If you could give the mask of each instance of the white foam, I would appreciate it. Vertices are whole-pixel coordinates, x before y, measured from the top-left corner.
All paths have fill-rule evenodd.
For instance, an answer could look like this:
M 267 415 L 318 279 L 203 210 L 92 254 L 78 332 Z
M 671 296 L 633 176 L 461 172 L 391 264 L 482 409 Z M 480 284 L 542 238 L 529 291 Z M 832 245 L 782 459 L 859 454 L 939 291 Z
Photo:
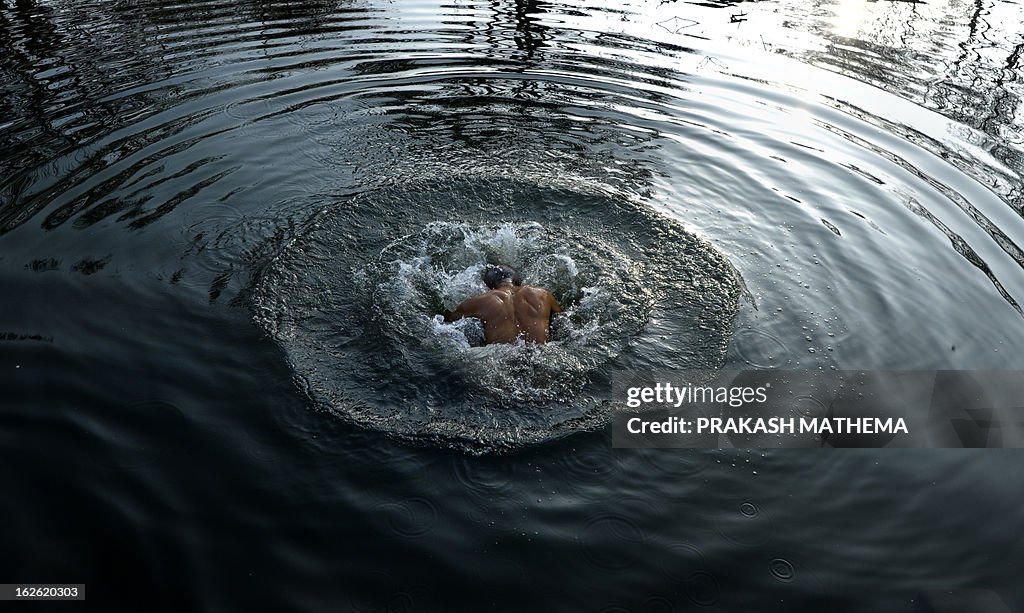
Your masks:
M 443 341 L 447 341 L 453 347 L 466 350 L 483 342 L 483 330 L 479 321 L 472 319 L 462 319 L 452 322 L 445 322 L 442 315 L 435 315 L 431 320 L 433 336 Z

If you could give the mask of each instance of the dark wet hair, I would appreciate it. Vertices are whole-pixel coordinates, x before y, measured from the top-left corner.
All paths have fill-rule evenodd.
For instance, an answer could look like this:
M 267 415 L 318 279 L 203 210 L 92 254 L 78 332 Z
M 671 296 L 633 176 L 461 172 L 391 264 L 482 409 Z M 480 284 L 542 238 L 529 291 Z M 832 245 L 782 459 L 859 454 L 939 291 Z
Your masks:
M 513 285 L 519 286 L 522 282 L 517 271 L 508 265 L 502 264 L 497 265 L 488 265 L 483 271 L 482 276 L 485 284 L 491 289 L 496 289 L 507 279 L 511 279 Z

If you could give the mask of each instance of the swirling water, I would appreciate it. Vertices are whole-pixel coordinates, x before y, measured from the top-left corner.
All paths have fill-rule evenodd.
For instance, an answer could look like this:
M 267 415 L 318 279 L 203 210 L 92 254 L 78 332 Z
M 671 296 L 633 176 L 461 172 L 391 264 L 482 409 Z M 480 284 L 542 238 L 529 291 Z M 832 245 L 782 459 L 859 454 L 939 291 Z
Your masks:
M 1015 609 L 1024 605 L 1016 575 L 1024 556 L 1014 538 L 1022 491 L 1013 452 L 704 452 L 609 449 L 602 385 L 616 368 L 753 366 L 769 368 L 1020 368 L 1024 358 L 1024 218 L 1019 5 L 1010 2 L 864 3 L 819 3 L 343 2 L 29 2 L 0 3 L 0 136 L 0 362 L 3 480 L 7 488 L 4 582 L 86 582 L 95 610 L 453 610 L 914 609 L 923 590 L 990 588 Z M 478 267 L 496 258 L 513 261 L 567 304 L 552 345 L 536 352 L 514 347 L 481 355 L 472 325 L 446 326 L 434 316 L 479 288 Z

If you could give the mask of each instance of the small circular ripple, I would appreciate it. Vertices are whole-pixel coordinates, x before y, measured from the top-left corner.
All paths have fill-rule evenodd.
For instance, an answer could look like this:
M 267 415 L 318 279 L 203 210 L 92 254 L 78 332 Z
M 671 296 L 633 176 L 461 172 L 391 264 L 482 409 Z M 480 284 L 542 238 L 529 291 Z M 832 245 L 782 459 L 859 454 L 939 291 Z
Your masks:
M 353 610 L 362 613 L 373 613 L 385 610 L 385 605 L 383 595 L 394 589 L 394 579 L 389 575 L 380 571 L 373 571 L 361 574 L 359 584 L 360 586 L 372 586 L 374 592 L 353 595 L 348 599 Z
M 763 544 L 767 539 L 771 526 L 771 522 L 766 512 L 754 503 L 748 501 L 744 501 L 737 504 L 731 509 L 718 514 L 715 518 L 715 528 L 720 535 L 732 542 L 744 545 L 756 545 Z
M 704 556 L 698 548 L 692 545 L 683 543 L 671 544 L 667 549 L 668 553 L 663 559 L 662 570 L 665 575 L 674 581 L 679 582 L 684 581 L 694 573 L 703 569 L 705 565 Z
M 595 565 L 611 570 L 622 570 L 633 566 L 634 560 L 628 553 L 642 547 L 645 537 L 639 526 L 627 517 L 616 515 L 601 515 L 587 522 L 577 539 L 581 543 L 585 556 Z
M 769 562 L 769 569 L 774 578 L 782 582 L 792 582 L 795 578 L 795 570 L 791 563 L 782 558 L 775 558 Z
M 720 600 L 720 588 L 718 580 L 709 572 L 702 571 L 698 571 L 689 576 L 684 583 L 684 589 L 687 596 L 693 603 L 702 606 L 713 606 Z
M 670 600 L 661 596 L 650 596 L 644 600 L 643 610 L 647 613 L 672 613 L 677 610 Z
M 734 334 L 736 352 L 747 364 L 753 367 L 766 369 L 777 368 L 786 363 L 790 354 L 789 350 L 781 340 L 770 334 L 761 330 L 753 329 L 743 329 Z
M 348 597 L 351 610 L 361 613 L 400 612 L 423 610 L 424 602 L 428 601 L 426 588 L 419 586 L 400 585 L 397 579 L 388 573 L 378 571 L 365 571 L 358 573 L 353 583 L 352 595 Z
M 453 457 L 453 472 L 460 485 L 474 497 L 479 500 L 487 501 L 504 497 L 512 491 L 511 483 L 515 475 L 514 464 L 506 462 L 493 462 L 486 458 L 478 458 L 470 456 L 459 455 Z
M 225 114 L 233 118 L 248 121 L 256 120 L 260 117 L 271 114 L 274 110 L 269 101 L 265 99 L 256 99 L 254 100 L 240 100 L 229 103 L 224 110 Z
M 433 530 L 438 518 L 438 512 L 436 506 L 428 500 L 423 498 L 411 498 L 395 503 L 387 503 L 380 506 L 378 510 L 386 519 L 387 526 L 395 534 L 405 537 L 417 537 L 422 536 Z
M 559 456 L 559 464 L 566 473 L 572 476 L 573 482 L 583 484 L 595 482 L 603 482 L 616 470 L 616 458 L 611 448 L 603 445 L 592 445 L 587 447 L 571 448 Z
M 702 450 L 694 449 L 686 449 L 667 454 L 660 450 L 646 450 L 642 451 L 644 461 L 659 474 L 674 478 L 691 478 L 703 472 L 712 460 Z

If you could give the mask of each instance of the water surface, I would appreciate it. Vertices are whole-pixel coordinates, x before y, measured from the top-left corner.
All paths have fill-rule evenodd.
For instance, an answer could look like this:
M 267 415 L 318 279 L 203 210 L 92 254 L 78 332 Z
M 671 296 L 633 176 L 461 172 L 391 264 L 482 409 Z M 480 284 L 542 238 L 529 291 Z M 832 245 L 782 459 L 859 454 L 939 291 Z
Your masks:
M 619 368 L 962 369 L 1023 367 L 1024 217 L 1020 5 L 1010 2 L 636 2 L 327 2 L 0 2 L 0 288 L 1 474 L 6 485 L 3 581 L 84 583 L 94 610 L 637 610 L 913 610 L 928 590 L 991 589 L 1013 609 L 1024 607 L 1018 574 L 1024 555 L 1015 538 L 1022 493 L 1014 451 L 747 451 L 611 450 L 607 428 L 607 379 Z M 480 287 L 475 271 L 493 259 L 511 260 L 570 307 L 543 352 L 516 349 L 482 356 L 472 325 L 445 326 L 434 317 Z

